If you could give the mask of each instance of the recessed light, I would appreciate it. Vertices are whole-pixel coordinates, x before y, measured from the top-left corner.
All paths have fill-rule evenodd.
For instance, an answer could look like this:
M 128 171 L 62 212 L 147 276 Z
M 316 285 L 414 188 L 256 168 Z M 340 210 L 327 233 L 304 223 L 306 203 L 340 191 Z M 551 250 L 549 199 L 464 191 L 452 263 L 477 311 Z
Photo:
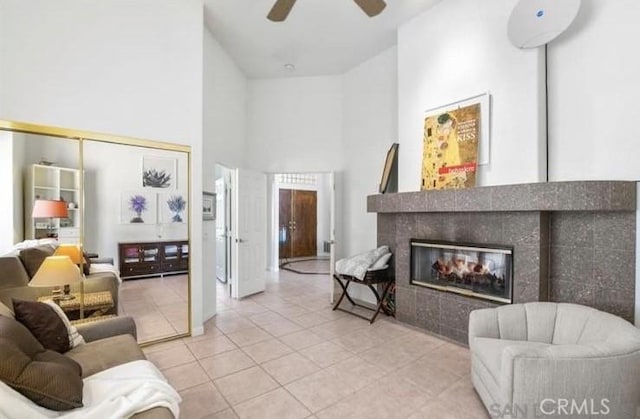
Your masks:
M 284 68 L 288 71 L 294 71 L 295 69 L 295 65 L 290 63 L 288 63 L 284 65 Z

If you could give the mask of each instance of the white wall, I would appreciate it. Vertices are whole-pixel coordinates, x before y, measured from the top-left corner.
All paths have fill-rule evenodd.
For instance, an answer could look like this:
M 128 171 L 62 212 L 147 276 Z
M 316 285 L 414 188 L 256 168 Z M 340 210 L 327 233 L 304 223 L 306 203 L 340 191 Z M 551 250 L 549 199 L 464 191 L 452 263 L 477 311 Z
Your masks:
M 215 192 L 215 164 L 220 163 L 232 168 L 245 167 L 247 108 L 247 81 L 245 76 L 226 52 L 208 30 L 204 27 L 203 62 L 203 185 L 205 191 Z M 215 263 L 216 259 L 215 222 L 208 221 L 203 223 L 203 227 L 205 264 L 203 270 L 204 320 L 216 314 L 216 274 Z
M 345 140 L 344 157 L 346 161 L 343 178 L 345 191 L 342 209 L 344 216 L 344 251 L 347 256 L 366 251 L 375 247 L 377 242 L 376 231 L 377 231 L 376 214 L 366 213 L 366 196 L 377 193 L 387 151 L 393 142 L 397 142 L 398 135 L 397 90 L 397 51 L 395 47 L 389 49 L 346 73 L 343 78 L 344 82 L 344 106 L 343 133 Z
M 25 175 L 26 147 L 24 134 L 5 131 L 0 131 L 0 197 L 6 209 L 0 218 L 0 255 L 11 251 L 14 244 L 24 240 L 24 213 L 23 182 Z
M 343 257 L 367 250 L 376 246 L 376 216 L 366 213 L 366 196 L 376 192 L 387 150 L 392 143 L 397 141 L 397 91 L 396 48 L 391 48 L 341 76 L 254 80 L 249 80 L 247 156 L 250 167 L 261 171 L 281 173 L 302 173 L 336 171 L 337 186 L 336 190 L 337 206 L 336 213 L 337 257 Z M 369 300 L 368 289 L 359 296 Z
M 1 0 L 0 31 L 0 79 L 0 114 L 2 118 L 186 144 L 192 147 L 191 239 L 195 244 L 202 242 L 201 199 L 202 182 L 203 8 L 200 0 L 140 0 L 133 2 L 126 0 L 107 0 L 99 2 L 64 0 L 53 2 L 42 0 L 29 1 Z M 194 334 L 202 332 L 202 247 L 196 244 L 192 248 L 192 322 Z
M 399 191 L 414 191 L 420 188 L 423 141 L 423 126 L 425 110 L 490 91 L 493 101 L 491 156 L 491 164 L 479 168 L 479 185 L 492 185 L 543 181 L 546 172 L 544 113 L 543 54 L 541 50 L 519 50 L 511 45 L 506 35 L 506 25 L 516 0 L 502 0 L 487 2 L 472 0 L 449 0 L 440 3 L 400 27 L 398 34 L 398 76 L 399 170 Z
M 341 210 L 343 215 L 343 256 L 350 256 L 377 247 L 377 216 L 366 211 L 366 196 L 377 193 L 386 154 L 392 143 L 397 142 L 398 134 L 397 115 L 397 49 L 393 47 L 344 74 L 343 79 L 344 90 L 343 103 L 344 114 L 343 121 L 343 134 L 345 139 L 344 156 L 346 163 L 344 167 L 343 180 L 344 191 Z M 353 294 L 356 298 L 370 302 L 376 301 L 370 291 L 364 287 L 354 287 Z
M 640 55 L 637 51 L 640 37 L 640 4 L 635 0 L 602 1 L 592 0 L 583 0 L 580 13 L 569 30 L 549 45 L 549 96 L 550 178 L 555 181 L 566 180 L 640 180 L 640 167 L 638 160 L 640 145 L 638 133 L 640 86 L 638 79 L 640 72 Z
M 245 162 L 247 119 L 247 79 L 240 69 L 209 31 L 205 27 L 204 34 L 204 72 L 203 87 L 204 91 L 203 102 L 203 145 L 206 159 L 209 163 L 212 158 L 218 163 L 230 167 L 245 167 Z M 205 170 L 214 170 L 214 165 L 207 164 Z
M 165 194 L 179 194 L 186 198 L 188 189 L 187 176 L 187 157 L 185 153 L 95 142 L 86 142 L 84 146 L 85 192 L 85 246 L 87 250 L 98 253 L 102 257 L 112 257 L 119 264 L 118 242 L 177 240 L 186 240 L 188 234 L 187 223 L 188 219 L 184 216 L 184 223 L 162 223 L 161 214 L 161 206 L 166 200 Z M 175 159 L 177 163 L 177 175 L 175 189 L 154 189 L 141 187 L 142 156 L 151 156 Z M 130 224 L 128 218 L 121 218 L 123 196 L 128 197 L 134 192 L 151 193 L 156 199 L 156 223 L 153 223 L 153 215 L 150 211 L 143 214 L 144 224 Z M 114 160 L 119 165 L 113 165 Z
M 295 173 L 324 172 L 343 168 L 342 115 L 342 78 L 338 75 L 324 77 L 306 77 L 282 79 L 261 79 L 249 81 L 248 96 L 247 163 L 251 169 L 273 173 Z
M 343 257 L 341 230 L 342 226 L 340 203 L 342 199 L 341 172 L 344 166 L 344 150 L 346 145 L 343 141 L 342 125 L 343 111 L 342 76 L 326 76 L 324 77 L 304 77 L 280 79 L 265 79 L 249 80 L 247 106 L 247 165 L 251 169 L 268 173 L 292 173 L 335 172 L 336 184 L 336 255 Z M 268 240 L 268 260 L 273 261 L 273 240 Z M 273 239 L 275 233 L 268 227 L 268 237 Z M 268 205 L 272 206 L 273 194 L 269 194 Z

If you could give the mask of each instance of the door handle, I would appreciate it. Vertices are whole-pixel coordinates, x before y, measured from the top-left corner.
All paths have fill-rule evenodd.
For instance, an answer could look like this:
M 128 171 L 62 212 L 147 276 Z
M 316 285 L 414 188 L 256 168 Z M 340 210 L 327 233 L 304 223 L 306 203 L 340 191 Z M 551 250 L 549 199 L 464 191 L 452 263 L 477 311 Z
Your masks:
M 235 242 L 239 244 L 241 243 L 245 243 L 247 241 L 245 240 L 240 238 L 236 238 L 235 241 Z

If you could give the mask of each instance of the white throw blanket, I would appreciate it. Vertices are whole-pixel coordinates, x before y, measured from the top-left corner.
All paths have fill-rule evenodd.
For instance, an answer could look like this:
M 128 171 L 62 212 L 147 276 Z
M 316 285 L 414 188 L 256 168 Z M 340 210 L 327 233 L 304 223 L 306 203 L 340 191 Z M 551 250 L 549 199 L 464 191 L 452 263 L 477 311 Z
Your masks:
M 0 418 L 18 418 L 41 419 L 55 418 L 74 419 L 119 419 L 128 418 L 136 413 L 144 411 L 154 407 L 165 407 L 170 409 L 175 417 L 179 417 L 179 404 L 181 399 L 177 392 L 166 381 L 163 375 L 151 362 L 144 360 L 139 360 L 120 365 L 100 372 L 84 379 L 83 400 L 84 407 L 64 412 L 58 412 L 46 409 L 35 404 L 0 381 Z
M 381 246 L 381 247 L 353 256 L 353 257 L 341 259 L 336 262 L 335 269 L 336 273 L 355 277 L 361 280 L 365 277 L 367 270 L 381 257 L 386 254 L 390 253 L 388 246 Z
M 94 263 L 90 265 L 90 274 L 107 272 L 112 273 L 117 277 L 120 284 L 122 283 L 122 279 L 120 277 L 120 273 L 118 269 L 113 265 L 106 263 Z

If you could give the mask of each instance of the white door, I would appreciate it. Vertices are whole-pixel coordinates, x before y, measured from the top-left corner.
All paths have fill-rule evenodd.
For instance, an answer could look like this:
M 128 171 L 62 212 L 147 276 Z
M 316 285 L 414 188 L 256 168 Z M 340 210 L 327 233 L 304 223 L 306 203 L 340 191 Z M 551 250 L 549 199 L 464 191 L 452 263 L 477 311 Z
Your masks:
M 233 204 L 233 239 L 234 257 L 232 263 L 232 297 L 237 298 L 242 298 L 265 290 L 266 262 L 266 242 L 267 238 L 266 231 L 267 220 L 266 199 L 266 176 L 262 173 L 254 172 L 236 168 L 234 175 Z
M 220 178 L 215 181 L 216 195 L 216 277 L 224 283 L 227 283 L 227 268 L 226 261 L 227 257 L 226 240 L 227 235 L 225 221 L 226 217 L 225 204 L 225 182 L 224 178 Z
M 334 303 L 334 291 L 335 281 L 333 277 L 335 271 L 336 247 L 336 236 L 335 232 L 336 228 L 336 179 L 335 172 L 331 172 L 329 176 L 330 190 L 330 302 Z

